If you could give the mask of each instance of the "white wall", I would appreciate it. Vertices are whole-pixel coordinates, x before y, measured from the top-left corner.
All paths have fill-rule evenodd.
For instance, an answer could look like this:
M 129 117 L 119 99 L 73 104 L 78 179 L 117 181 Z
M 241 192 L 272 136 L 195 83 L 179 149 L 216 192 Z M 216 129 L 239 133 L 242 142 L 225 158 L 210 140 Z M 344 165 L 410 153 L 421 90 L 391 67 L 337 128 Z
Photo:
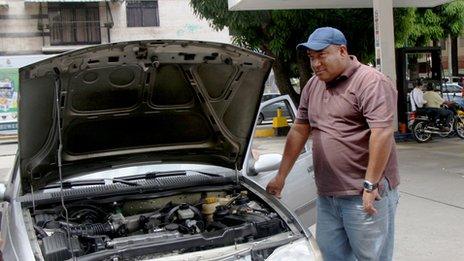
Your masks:
M 231 38 L 227 29 L 217 32 L 210 27 L 207 21 L 198 19 L 193 13 L 193 9 L 189 5 L 190 0 L 158 0 L 160 26 L 156 27 L 127 27 L 125 1 L 109 2 L 110 7 L 113 15 L 114 26 L 110 31 L 111 42 L 150 39 L 187 39 L 231 43 Z M 33 54 L 39 54 L 44 51 L 51 52 L 62 51 L 81 47 L 83 46 L 50 46 L 50 36 L 42 37 L 37 25 L 38 23 L 39 3 L 29 3 L 25 4 L 24 0 L 6 0 L 9 6 L 7 9 L 0 8 L 0 15 L 8 19 L 0 19 L 0 55 Z M 105 22 L 110 21 L 107 15 L 106 3 L 100 2 L 101 43 L 108 43 L 107 28 L 103 27 Z M 43 15 L 47 16 L 47 4 L 43 2 Z M 48 19 L 46 16 L 43 20 L 44 25 L 48 25 Z M 45 33 L 50 32 L 46 28 Z
M 193 10 L 189 4 L 189 0 L 158 0 L 160 27 L 127 27 L 125 2 L 111 3 L 111 8 L 115 24 L 111 31 L 111 42 L 148 39 L 186 39 L 210 41 L 230 43 L 232 38 L 229 35 L 228 28 L 219 32 L 215 31 L 211 28 L 206 20 L 201 20 L 193 14 Z M 106 19 L 106 16 L 101 16 L 101 20 Z
M 7 0 L 9 8 L 0 8 L 0 14 L 8 19 L 0 19 L 0 33 L 2 34 L 0 38 L 0 53 L 19 54 L 40 53 L 43 40 L 37 27 L 38 21 L 37 16 L 39 13 L 39 4 L 25 5 L 24 1 L 20 0 Z

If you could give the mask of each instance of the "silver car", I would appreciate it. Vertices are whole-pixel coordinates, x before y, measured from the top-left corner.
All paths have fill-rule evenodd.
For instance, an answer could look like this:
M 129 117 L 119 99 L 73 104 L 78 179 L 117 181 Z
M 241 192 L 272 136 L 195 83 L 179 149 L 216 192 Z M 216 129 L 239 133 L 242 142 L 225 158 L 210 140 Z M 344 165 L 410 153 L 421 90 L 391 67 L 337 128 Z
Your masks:
M 265 80 L 272 66 L 271 58 L 227 44 L 172 40 L 156 40 L 116 43 L 96 46 L 66 53 L 20 69 L 19 132 L 19 152 L 3 202 L 0 206 L 1 238 L 5 241 L 2 251 L 4 260 L 272 260 L 321 260 L 314 238 L 307 228 L 314 223 L 315 190 L 310 149 L 304 149 L 288 181 L 281 200 L 266 193 L 264 187 L 275 174 L 281 158 L 279 154 L 263 154 L 256 158 L 252 156 L 252 142 Z M 284 96 L 266 102 L 291 102 Z

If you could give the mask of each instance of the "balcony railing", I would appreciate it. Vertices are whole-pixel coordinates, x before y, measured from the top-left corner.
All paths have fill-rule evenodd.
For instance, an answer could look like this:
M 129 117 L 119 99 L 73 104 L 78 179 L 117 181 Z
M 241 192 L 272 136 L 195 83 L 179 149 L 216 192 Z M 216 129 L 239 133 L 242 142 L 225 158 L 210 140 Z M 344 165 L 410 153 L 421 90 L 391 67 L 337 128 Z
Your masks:
M 76 45 L 93 44 L 97 44 L 101 43 L 100 21 L 50 21 L 49 27 L 50 31 L 50 41 L 51 45 Z

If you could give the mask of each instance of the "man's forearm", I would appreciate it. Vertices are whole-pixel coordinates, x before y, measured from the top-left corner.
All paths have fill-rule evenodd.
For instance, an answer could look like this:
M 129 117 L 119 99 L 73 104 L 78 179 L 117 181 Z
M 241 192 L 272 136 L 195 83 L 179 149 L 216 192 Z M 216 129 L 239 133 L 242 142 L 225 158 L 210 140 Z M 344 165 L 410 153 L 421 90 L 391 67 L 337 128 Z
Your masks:
M 392 140 L 393 130 L 390 128 L 372 128 L 369 143 L 369 160 L 366 174 L 365 179 L 373 183 L 377 183 L 380 179 L 385 169 L 390 153 L 392 145 Z
M 309 125 L 305 124 L 294 124 L 294 125 L 289 132 L 287 136 L 286 142 L 283 154 L 283 158 L 279 168 L 278 175 L 285 179 L 290 171 L 305 145 L 308 138 L 310 134 L 310 129 Z

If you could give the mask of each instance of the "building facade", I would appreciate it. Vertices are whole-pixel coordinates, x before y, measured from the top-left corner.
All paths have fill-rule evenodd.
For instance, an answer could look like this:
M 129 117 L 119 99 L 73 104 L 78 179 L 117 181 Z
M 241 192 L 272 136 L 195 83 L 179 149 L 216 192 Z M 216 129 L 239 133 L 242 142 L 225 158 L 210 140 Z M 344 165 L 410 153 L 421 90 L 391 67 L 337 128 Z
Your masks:
M 441 41 L 440 45 L 442 49 L 442 62 L 443 72 L 444 76 L 451 76 L 452 74 L 452 70 L 451 59 L 448 57 L 451 57 L 451 41 L 449 37 L 448 38 Z M 460 36 L 462 37 L 458 37 L 457 41 L 458 41 L 457 47 L 458 55 L 458 63 L 459 73 L 460 75 L 464 75 L 464 36 Z
M 148 39 L 188 39 L 230 43 L 231 39 L 228 30 L 216 31 L 211 28 L 206 20 L 200 19 L 194 15 L 188 0 L 113 0 L 109 1 L 87 0 L 0 0 L 0 56 L 40 54 L 51 54 L 71 50 L 89 45 L 124 41 Z

